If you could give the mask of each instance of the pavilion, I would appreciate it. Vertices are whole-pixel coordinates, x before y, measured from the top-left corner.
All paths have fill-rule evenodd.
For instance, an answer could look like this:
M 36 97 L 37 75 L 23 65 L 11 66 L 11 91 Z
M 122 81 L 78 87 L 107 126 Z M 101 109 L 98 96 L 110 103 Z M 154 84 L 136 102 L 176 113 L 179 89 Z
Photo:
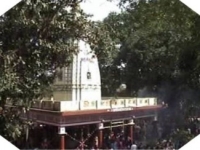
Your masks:
M 157 103 L 157 98 L 151 97 L 144 98 L 124 97 L 101 97 L 101 81 L 98 60 L 94 53 L 90 49 L 89 45 L 82 41 L 79 41 L 78 45 L 79 49 L 79 53 L 76 55 L 74 55 L 73 61 L 70 66 L 58 70 L 58 77 L 55 79 L 53 95 L 53 97 L 49 98 L 45 98 L 39 101 L 35 101 L 35 102 L 31 109 L 28 117 L 33 120 L 40 124 L 45 125 L 53 126 L 57 131 L 60 137 L 60 149 L 63 150 L 67 148 L 68 143 L 66 139 L 67 135 L 73 138 L 75 137 L 70 136 L 68 130 L 79 126 L 82 127 L 87 128 L 88 134 L 92 128 L 96 136 L 96 140 L 98 147 L 102 148 L 103 142 L 104 130 L 114 127 L 119 126 L 125 126 L 132 141 L 134 140 L 134 129 L 135 121 L 140 118 L 144 119 L 148 119 L 152 121 L 157 121 L 157 111 L 163 107 Z M 83 135 L 80 141 L 80 145 L 84 145 L 86 140 L 84 140 Z M 27 115 L 25 113 L 21 118 L 27 119 Z M 87 139 L 91 137 L 91 132 L 90 135 Z

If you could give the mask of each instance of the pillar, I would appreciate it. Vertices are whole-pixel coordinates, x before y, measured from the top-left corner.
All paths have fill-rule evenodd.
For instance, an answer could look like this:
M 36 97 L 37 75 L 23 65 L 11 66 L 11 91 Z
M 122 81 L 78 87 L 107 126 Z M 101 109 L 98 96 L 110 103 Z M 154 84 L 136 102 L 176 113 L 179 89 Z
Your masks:
M 65 150 L 65 136 L 66 132 L 65 131 L 65 127 L 58 127 L 58 131 L 59 129 L 58 133 L 60 136 L 60 150 Z
M 129 126 L 129 135 L 132 142 L 133 142 L 134 139 L 133 134 L 134 134 L 133 131 L 134 120 L 133 119 L 129 120 L 129 124 L 128 122 Z
M 99 123 L 98 126 L 98 148 L 102 148 L 103 144 L 103 123 Z
M 133 126 L 131 125 L 129 125 L 129 129 L 131 141 L 133 142 Z
M 60 150 L 65 150 L 65 136 L 63 135 L 61 135 L 60 144 Z
M 101 148 L 102 148 L 103 144 L 103 130 L 101 128 L 99 131 L 99 136 L 98 134 L 99 140 L 99 142 L 98 147 Z

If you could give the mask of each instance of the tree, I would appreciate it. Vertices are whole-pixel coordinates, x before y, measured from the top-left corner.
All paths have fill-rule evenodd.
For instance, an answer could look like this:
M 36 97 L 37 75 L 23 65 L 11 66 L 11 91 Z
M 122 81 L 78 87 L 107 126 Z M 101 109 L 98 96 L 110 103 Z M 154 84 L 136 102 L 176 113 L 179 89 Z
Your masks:
M 121 45 L 116 57 L 113 57 L 113 61 L 109 68 L 115 68 L 115 75 L 111 76 L 108 76 L 110 69 L 103 70 L 105 75 L 103 84 L 105 85 L 111 82 L 113 83 L 120 79 L 127 84 L 128 91 L 126 96 L 154 96 L 158 97 L 158 100 L 164 101 L 170 105 L 167 109 L 167 114 L 161 114 L 162 118 L 167 118 L 167 121 L 163 121 L 163 124 L 167 124 L 171 119 L 175 124 L 175 126 L 183 127 L 187 118 L 198 116 L 200 104 L 199 105 L 200 82 L 199 73 L 200 75 L 199 64 L 199 48 L 200 44 L 199 37 L 200 17 L 184 5 L 179 0 L 157 0 L 132 2 L 132 0 L 121 0 L 120 6 L 124 8 L 122 12 L 118 14 L 114 13 L 110 14 L 104 21 L 104 24 L 109 28 L 111 39 Z M 186 142 L 191 139 L 191 135 L 182 131 L 175 136 L 175 139 L 182 139 L 182 142 Z M 120 64 L 124 64 L 123 69 L 119 68 Z M 169 130 L 164 127 L 167 132 L 165 133 L 169 134 Z M 173 128 L 170 122 L 169 129 Z
M 187 131 L 181 130 L 180 131 L 176 131 L 172 136 L 173 140 L 177 143 L 178 143 L 182 144 L 178 147 L 181 147 L 194 138 L 194 136 Z
M 141 1 L 123 0 L 119 2 L 124 11 L 120 14 L 112 14 L 105 19 L 104 23 L 110 26 L 110 34 L 114 41 L 117 39 L 121 46 L 117 58 L 114 58 L 115 65 L 126 64 L 126 66 L 121 74 L 123 74 L 129 90 L 129 96 L 132 92 L 137 93 L 139 89 L 146 87 L 151 90 L 145 93 L 149 95 L 151 91 L 158 94 L 160 93 L 160 89 L 164 88 L 167 96 L 161 98 L 172 105 L 177 105 L 180 101 L 173 101 L 173 99 L 178 99 L 182 98 L 181 94 L 189 89 L 196 89 L 199 85 L 199 67 L 198 48 L 199 42 L 198 40 L 199 16 L 194 13 L 180 2 L 176 0 L 159 0 Z
M 0 135 L 5 136 L 8 140 L 13 140 L 20 136 L 23 127 L 19 118 L 19 117 L 23 110 L 27 113 L 30 107 L 35 99 L 40 99 L 44 88 L 48 87 L 53 81 L 56 74 L 55 69 L 60 67 L 67 66 L 71 61 L 72 57 L 77 51 L 76 41 L 83 40 L 91 44 L 93 47 L 99 43 L 108 49 L 112 44 L 104 42 L 110 37 L 108 36 L 102 27 L 88 19 L 88 15 L 84 13 L 80 6 L 81 0 L 24 0 L 15 7 L 1 17 L 0 28 L 0 64 L 1 79 L 0 82 L 0 105 L 1 109 L 0 120 Z M 9 101 L 13 105 L 18 107 L 13 108 L 9 108 L 4 105 Z M 104 40 L 100 37 L 104 34 Z M 100 35 L 98 35 L 99 32 L 105 33 Z

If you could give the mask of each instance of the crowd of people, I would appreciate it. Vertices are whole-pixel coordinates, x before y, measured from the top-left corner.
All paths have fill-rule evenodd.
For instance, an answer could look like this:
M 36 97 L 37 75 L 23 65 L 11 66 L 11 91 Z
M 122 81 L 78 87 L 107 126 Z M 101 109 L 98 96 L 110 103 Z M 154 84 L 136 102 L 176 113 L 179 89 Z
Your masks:
M 182 147 L 184 145 L 190 140 L 196 136 L 200 133 L 200 124 L 199 126 L 200 118 L 199 121 L 196 119 L 190 119 L 189 121 L 185 120 L 186 125 L 181 128 L 179 128 L 173 129 L 171 126 L 170 130 L 167 135 L 163 134 L 164 130 L 160 130 L 162 133 L 157 134 L 156 138 L 151 137 L 146 134 L 144 138 L 138 138 L 136 134 L 135 133 L 136 138 L 132 141 L 131 142 L 131 138 L 122 133 L 115 133 L 111 135 L 113 136 L 108 136 L 104 138 L 104 145 L 103 149 L 111 149 L 115 150 L 120 149 L 129 149 L 133 150 L 144 149 L 148 150 L 153 149 L 158 149 L 169 150 L 178 149 Z M 138 134 L 142 135 L 141 128 L 139 133 L 138 131 Z M 160 129 L 158 127 L 157 130 L 159 130 Z
M 121 136 L 114 136 L 110 138 L 112 139 L 105 139 L 104 145 L 103 149 L 117 150 L 118 149 L 128 149 L 133 150 L 144 149 L 148 150 L 153 149 L 160 149 L 169 150 L 176 149 L 181 146 L 176 144 L 171 141 L 173 140 L 165 140 L 161 141 L 159 140 L 152 142 L 154 143 L 139 141 L 138 141 L 133 140 L 132 142 L 130 137 L 126 137 L 123 135 L 119 135 Z M 95 149 L 95 147 L 91 148 L 94 149 Z
M 191 139 L 200 133 L 200 118 L 199 120 L 195 119 L 191 119 L 187 121 L 189 122 L 185 122 L 186 124 L 184 128 L 179 128 L 179 129 L 174 126 L 168 127 L 168 126 L 167 122 L 163 127 L 164 129 L 160 128 L 161 125 L 157 125 L 153 123 L 141 121 L 140 123 L 138 120 L 137 125 L 139 126 L 135 126 L 134 130 L 133 141 L 131 137 L 130 138 L 129 128 L 127 128 L 127 131 L 121 129 L 120 127 L 118 130 L 113 128 L 112 130 L 104 131 L 103 146 L 99 148 L 102 149 L 106 149 L 110 150 L 125 149 L 135 150 L 144 149 L 148 150 L 151 149 L 159 149 L 168 150 L 179 149 Z M 73 139 L 68 136 L 66 136 L 67 143 L 68 149 L 82 149 L 80 150 L 87 149 L 95 150 L 99 149 L 98 141 L 98 137 L 96 136 L 88 138 L 90 140 L 86 140 L 86 143 L 80 144 L 78 139 L 79 135 L 74 135 L 72 136 L 76 139 Z M 50 140 L 41 137 L 37 139 L 41 140 L 39 142 L 38 148 L 45 149 L 52 149 L 59 146 L 59 142 L 54 139 L 60 139 L 58 138 L 53 138 L 54 140 Z M 30 147 L 34 147 L 34 144 L 30 144 L 32 143 L 31 137 L 29 140 Z M 147 125 L 149 125 L 152 127 L 147 127 Z M 171 122 L 169 124 L 173 125 Z M 47 135 L 47 137 L 51 137 L 49 136 Z M 47 132 L 50 133 L 52 132 Z

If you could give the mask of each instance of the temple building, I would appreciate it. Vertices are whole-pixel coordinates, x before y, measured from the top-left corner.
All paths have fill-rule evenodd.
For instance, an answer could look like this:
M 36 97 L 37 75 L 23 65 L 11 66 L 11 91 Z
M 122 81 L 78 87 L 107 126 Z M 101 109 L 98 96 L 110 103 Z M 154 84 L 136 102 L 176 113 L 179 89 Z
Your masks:
M 32 134 L 41 133 L 45 130 L 46 131 L 45 138 L 53 138 L 57 137 L 57 145 L 52 148 L 56 148 L 60 147 L 61 150 L 72 148 L 74 150 L 77 146 L 83 148 L 88 141 L 94 140 L 98 148 L 102 148 L 104 141 L 104 133 L 112 134 L 115 128 L 122 127 L 126 134 L 128 134 L 132 141 L 138 136 L 137 125 L 144 121 L 153 122 L 157 121 L 157 111 L 163 107 L 157 103 L 157 98 L 153 97 L 142 98 L 134 97 L 118 97 L 117 99 L 113 97 L 104 98 L 101 94 L 101 80 L 98 62 L 98 59 L 92 50 L 91 50 L 89 45 L 82 41 L 78 41 L 78 54 L 74 55 L 72 63 L 67 67 L 58 70 L 58 76 L 55 80 L 53 94 L 53 98 L 48 100 L 45 99 L 35 102 L 30 111 L 29 118 L 38 123 L 39 127 L 38 132 L 32 132 Z M 42 135 L 38 137 L 39 142 L 44 139 Z M 22 118 L 27 120 L 27 116 L 25 113 Z M 76 144 L 71 144 L 74 140 Z M 50 132 L 46 130 L 51 128 Z M 50 140 L 56 141 L 55 139 Z
M 53 99 L 58 100 L 71 101 L 75 103 L 82 101 L 92 101 L 97 100 L 95 101 L 100 102 L 101 98 L 101 81 L 98 60 L 95 54 L 91 50 L 89 46 L 89 45 L 82 41 L 78 42 L 78 46 L 80 49 L 77 55 L 74 55 L 74 57 L 72 63 L 69 67 L 62 68 L 59 73 L 60 75 L 56 80 L 54 86 L 55 87 Z

